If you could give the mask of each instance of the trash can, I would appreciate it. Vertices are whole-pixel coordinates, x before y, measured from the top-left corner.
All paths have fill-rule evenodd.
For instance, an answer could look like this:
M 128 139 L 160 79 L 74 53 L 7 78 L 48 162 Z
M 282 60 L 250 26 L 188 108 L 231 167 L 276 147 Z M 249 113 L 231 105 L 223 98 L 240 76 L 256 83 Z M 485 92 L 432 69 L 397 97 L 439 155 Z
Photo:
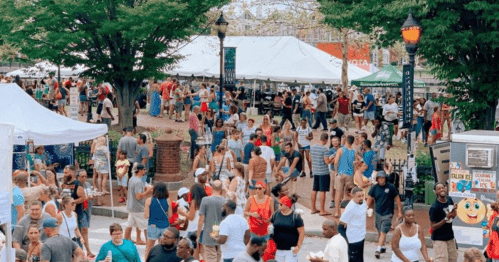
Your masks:
M 424 197 L 426 206 L 427 205 L 431 205 L 435 202 L 436 198 L 436 196 L 434 190 L 434 186 L 435 182 L 433 181 L 425 181 L 425 195 Z

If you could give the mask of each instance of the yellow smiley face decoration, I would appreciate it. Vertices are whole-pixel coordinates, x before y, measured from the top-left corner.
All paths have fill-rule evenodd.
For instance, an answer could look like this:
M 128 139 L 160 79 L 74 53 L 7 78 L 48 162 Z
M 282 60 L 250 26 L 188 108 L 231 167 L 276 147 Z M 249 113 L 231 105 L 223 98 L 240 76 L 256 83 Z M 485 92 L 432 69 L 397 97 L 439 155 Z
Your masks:
M 458 203 L 457 210 L 457 215 L 462 222 L 469 224 L 475 224 L 481 222 L 485 218 L 487 209 L 485 205 L 479 200 L 475 198 L 464 198 Z

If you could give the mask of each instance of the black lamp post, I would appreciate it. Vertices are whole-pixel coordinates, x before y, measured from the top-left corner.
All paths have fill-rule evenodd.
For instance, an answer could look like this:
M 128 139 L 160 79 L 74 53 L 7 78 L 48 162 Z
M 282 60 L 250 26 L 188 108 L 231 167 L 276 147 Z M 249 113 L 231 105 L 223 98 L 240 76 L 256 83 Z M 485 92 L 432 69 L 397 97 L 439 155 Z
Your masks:
M 220 118 L 222 118 L 223 100 L 223 96 L 222 92 L 223 88 L 223 79 L 224 57 L 223 49 L 224 47 L 223 42 L 226 35 L 227 29 L 229 23 L 225 19 L 223 15 L 223 13 L 222 12 L 219 18 L 215 23 L 216 27 L 217 25 L 218 36 L 220 40 L 220 78 L 219 89 L 220 95 L 219 100 Z
M 409 115 L 405 117 L 408 119 L 408 126 L 409 130 L 407 140 L 408 147 L 407 148 L 407 172 L 405 189 L 406 195 L 405 205 L 412 207 L 413 203 L 413 196 L 414 182 L 412 178 L 412 172 L 416 172 L 414 164 L 416 163 L 410 159 L 413 158 L 412 152 L 411 137 L 413 127 L 412 123 L 413 115 L 413 98 L 414 76 L 415 58 L 415 54 L 418 48 L 418 44 L 420 39 L 422 30 L 421 27 L 413 17 L 411 11 L 401 28 L 402 37 L 406 45 L 406 49 L 409 54 L 409 59 L 410 69 L 408 73 L 408 81 L 405 80 L 406 78 L 404 74 L 404 79 L 405 83 L 403 87 L 407 88 L 405 93 L 407 97 L 404 98 L 405 107 L 409 113 Z

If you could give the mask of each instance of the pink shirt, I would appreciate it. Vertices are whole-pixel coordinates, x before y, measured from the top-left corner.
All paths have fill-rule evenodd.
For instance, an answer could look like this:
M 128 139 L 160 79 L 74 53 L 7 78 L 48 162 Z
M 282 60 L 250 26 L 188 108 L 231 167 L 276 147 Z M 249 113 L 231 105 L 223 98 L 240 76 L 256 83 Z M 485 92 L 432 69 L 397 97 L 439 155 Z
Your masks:
M 197 132 L 198 132 L 199 124 L 198 125 L 199 121 L 199 120 L 196 114 L 192 113 L 191 112 L 189 124 L 189 128 L 195 130 Z

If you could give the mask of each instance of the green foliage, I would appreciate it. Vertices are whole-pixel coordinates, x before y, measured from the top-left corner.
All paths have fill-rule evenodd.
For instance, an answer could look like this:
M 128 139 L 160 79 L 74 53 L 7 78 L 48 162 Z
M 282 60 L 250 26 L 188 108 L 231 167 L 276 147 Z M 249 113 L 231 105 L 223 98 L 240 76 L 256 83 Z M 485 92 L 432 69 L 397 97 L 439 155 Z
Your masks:
M 161 69 L 175 63 L 180 57 L 174 53 L 179 43 L 200 30 L 207 22 L 206 12 L 215 7 L 219 7 L 229 2 L 228 0 L 70 0 L 1 0 L 0 5 L 0 24 L 0 40 L 12 46 L 31 59 L 41 59 L 67 66 L 81 64 L 88 67 L 84 75 L 93 77 L 100 81 L 110 81 L 117 89 L 117 95 L 123 127 L 131 125 L 133 101 L 138 92 L 143 79 L 152 78 L 160 78 L 164 75 Z
M 407 17 L 409 10 L 413 10 L 413 15 L 422 25 L 423 33 L 417 54 L 426 59 L 436 77 L 444 82 L 446 86 L 445 92 L 452 94 L 452 98 L 447 99 L 446 103 L 459 109 L 457 114 L 468 128 L 493 129 L 494 125 L 495 110 L 499 96 L 499 90 L 496 77 L 499 73 L 499 65 L 495 62 L 499 54 L 499 17 L 496 12 L 499 8 L 499 2 L 490 0 L 429 0 L 425 1 L 415 0 L 411 1 L 397 0 L 317 0 L 322 4 L 320 9 L 325 15 L 324 22 L 336 28 L 348 28 L 371 35 L 376 44 L 382 46 L 388 46 L 401 39 L 400 27 Z
M 432 162 L 431 157 L 428 150 L 420 150 L 416 152 L 416 157 L 415 159 L 417 167 L 417 177 L 419 181 L 415 184 L 414 190 L 414 194 L 417 195 L 424 195 L 425 187 L 425 181 L 433 181 L 434 179 L 432 175 Z

